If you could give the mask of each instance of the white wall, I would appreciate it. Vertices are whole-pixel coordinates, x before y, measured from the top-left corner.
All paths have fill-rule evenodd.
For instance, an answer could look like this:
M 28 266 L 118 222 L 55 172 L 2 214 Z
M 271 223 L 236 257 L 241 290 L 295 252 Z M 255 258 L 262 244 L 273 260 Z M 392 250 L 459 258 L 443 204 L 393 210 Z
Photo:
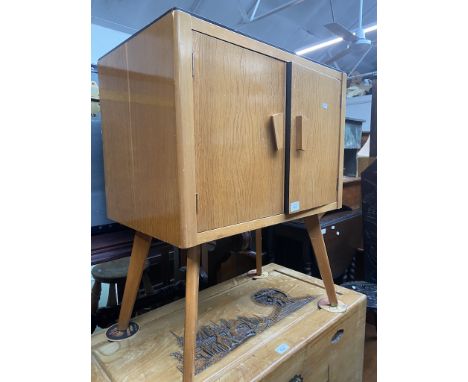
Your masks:
M 125 33 L 107 28 L 95 24 L 91 24 L 91 42 L 92 64 L 97 64 L 97 60 L 111 50 L 116 46 L 128 38 L 130 34 Z

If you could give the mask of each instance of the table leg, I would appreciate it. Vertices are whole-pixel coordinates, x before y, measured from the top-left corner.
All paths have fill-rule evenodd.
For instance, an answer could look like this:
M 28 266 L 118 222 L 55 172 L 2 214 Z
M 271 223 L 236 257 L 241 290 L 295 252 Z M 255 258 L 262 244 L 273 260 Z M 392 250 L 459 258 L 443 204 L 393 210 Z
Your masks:
M 140 232 L 136 232 L 135 234 L 129 266 L 128 270 L 126 283 L 118 321 L 118 330 L 125 331 L 128 327 L 132 313 L 138 290 L 141 280 L 145 262 L 149 252 L 152 238 Z
M 185 320 L 184 339 L 184 350 L 183 373 L 183 382 L 192 382 L 195 374 L 195 360 L 196 342 L 198 311 L 198 300 L 199 278 L 200 256 L 200 245 L 192 248 L 188 249 L 187 254 L 186 283 Z
M 304 218 L 305 224 L 309 235 L 316 259 L 320 274 L 324 284 L 330 306 L 334 307 L 338 306 L 338 302 L 331 271 L 326 248 L 321 230 L 320 223 L 318 214 Z

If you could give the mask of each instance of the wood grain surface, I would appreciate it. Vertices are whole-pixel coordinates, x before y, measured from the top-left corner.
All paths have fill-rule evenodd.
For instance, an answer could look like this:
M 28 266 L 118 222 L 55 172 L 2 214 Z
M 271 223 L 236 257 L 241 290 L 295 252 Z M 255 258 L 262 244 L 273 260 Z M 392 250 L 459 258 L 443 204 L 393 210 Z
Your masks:
M 180 224 L 180 232 L 179 247 L 189 248 L 196 245 L 196 208 L 195 154 L 194 150 L 195 140 L 194 130 L 193 87 L 193 56 L 191 16 L 183 12 L 174 12 L 174 56 L 175 84 L 176 128 L 177 174 L 179 192 Z
M 284 150 L 276 150 L 272 144 L 271 127 L 271 116 L 278 113 L 284 113 L 285 103 L 285 64 L 280 61 L 200 33 L 193 32 L 194 56 L 195 147 L 198 202 L 198 231 L 200 232 L 277 214 L 282 211 L 283 193 Z
M 300 202 L 299 212 L 337 201 L 337 190 L 340 144 L 341 118 L 341 84 L 339 80 L 324 76 L 297 64 L 292 64 L 291 119 L 289 202 Z M 298 149 L 297 143 L 301 144 L 302 149 Z M 297 134 L 302 134 L 302 138 L 298 138 Z
M 249 296 L 263 288 L 278 288 L 294 298 L 309 295 L 318 296 L 315 300 L 289 315 L 265 331 L 250 339 L 218 362 L 196 375 L 194 381 L 288 381 L 296 374 L 301 373 L 307 382 L 323 382 L 322 376 L 330 376 L 329 380 L 335 382 L 360 382 L 362 375 L 362 358 L 364 342 L 365 297 L 351 290 L 336 287 L 341 300 L 348 304 L 348 312 L 339 314 L 318 309 L 316 302 L 325 292 L 322 281 L 274 264 L 263 267 L 268 274 L 267 278 L 254 280 L 244 275 L 200 292 L 199 314 L 199 325 L 204 325 L 224 319 L 255 315 L 264 316 L 271 312 L 271 307 L 254 304 Z M 92 336 L 92 359 L 94 374 L 93 381 L 102 381 L 108 379 L 114 381 L 142 381 L 147 380 L 170 381 L 182 381 L 182 373 L 177 369 L 178 361 L 169 354 L 180 350 L 172 332 L 179 336 L 183 334 L 184 310 L 184 300 L 180 300 L 136 318 L 141 329 L 137 335 L 125 341 L 109 343 L 102 332 Z M 338 330 L 345 330 L 342 337 L 336 344 L 330 341 Z M 282 353 L 275 350 L 282 344 L 287 344 L 287 350 Z
M 99 70 L 105 171 L 107 212 L 110 218 L 146 234 L 177 244 L 180 237 L 180 210 L 178 181 L 176 139 L 173 16 L 169 14 L 128 41 L 122 46 L 103 58 L 99 63 Z
M 133 181 L 133 149 L 130 144 L 132 134 L 130 126 L 130 113 L 127 68 L 127 46 L 125 44 L 118 49 L 112 52 L 99 62 L 100 100 L 102 127 L 104 170 L 107 213 L 109 217 L 124 224 L 131 224 L 135 211 L 135 193 Z
M 130 259 L 124 293 L 120 310 L 118 324 L 118 328 L 123 331 L 127 329 L 132 313 L 138 290 L 142 276 L 152 239 L 150 236 L 136 232 L 133 245 L 132 252 Z
M 198 31 L 207 35 L 215 37 L 222 40 L 231 42 L 239 46 L 276 58 L 285 62 L 293 62 L 331 78 L 341 80 L 342 72 L 332 68 L 304 58 L 295 54 L 290 53 L 265 43 L 248 37 L 196 17 L 192 17 L 192 27 L 194 31 Z
M 330 305 L 334 307 L 338 305 L 338 302 L 335 289 L 326 248 L 321 230 L 320 220 L 318 215 L 305 217 L 304 221 L 312 246 L 321 277 L 324 283 Z
M 278 113 L 273 115 L 272 116 L 272 126 L 273 130 L 274 142 L 276 150 L 282 150 L 284 147 L 284 137 L 285 133 L 284 128 L 284 114 L 282 113 Z
M 338 193 L 337 198 L 338 208 L 342 208 L 343 199 L 343 195 L 344 159 L 344 143 L 345 129 L 346 107 L 346 100 L 347 78 L 347 74 L 342 72 L 341 85 L 341 106 L 340 125 L 339 148 L 338 171 Z
M 202 243 L 241 233 L 258 229 L 288 221 L 299 219 L 316 214 L 321 214 L 325 212 L 337 209 L 337 203 L 333 202 L 324 206 L 294 214 L 280 214 L 237 224 L 207 231 L 199 233 L 197 240 Z
M 185 382 L 190 382 L 194 380 L 195 364 L 195 346 L 197 330 L 198 314 L 198 300 L 200 257 L 200 245 L 192 248 L 188 249 L 187 254 L 186 293 L 185 319 L 184 328 L 184 345 L 183 380 Z

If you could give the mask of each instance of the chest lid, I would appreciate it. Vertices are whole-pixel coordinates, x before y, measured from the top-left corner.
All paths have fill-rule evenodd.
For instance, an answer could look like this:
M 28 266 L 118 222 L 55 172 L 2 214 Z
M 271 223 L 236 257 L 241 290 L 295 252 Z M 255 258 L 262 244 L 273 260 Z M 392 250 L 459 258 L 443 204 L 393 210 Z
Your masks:
M 255 380 L 259 375 L 275 368 L 299 349 L 342 318 L 343 314 L 331 313 L 317 308 L 317 302 L 326 295 L 322 281 L 274 264 L 270 264 L 262 268 L 268 274 L 266 278 L 255 279 L 243 275 L 200 292 L 196 360 L 196 381 L 214 381 L 231 374 L 237 380 Z M 153 380 L 158 381 L 173 381 L 182 380 L 182 354 L 185 300 L 182 299 L 158 309 L 137 317 L 135 321 L 140 325 L 140 331 L 136 336 L 121 342 L 108 342 L 103 332 L 94 335 L 92 339 L 92 363 L 93 381 Z M 349 313 L 364 303 L 364 296 L 337 286 L 337 293 L 340 300 L 347 304 Z

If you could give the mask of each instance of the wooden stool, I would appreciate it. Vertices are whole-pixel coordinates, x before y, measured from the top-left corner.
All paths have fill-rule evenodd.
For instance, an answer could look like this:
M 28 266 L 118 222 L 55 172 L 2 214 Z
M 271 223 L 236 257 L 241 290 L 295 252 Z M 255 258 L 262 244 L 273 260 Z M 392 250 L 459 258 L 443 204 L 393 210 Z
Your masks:
M 101 284 L 104 283 L 109 284 L 109 290 L 107 302 L 107 306 L 109 307 L 117 305 L 117 300 L 115 286 L 118 285 L 122 291 L 126 280 L 130 260 L 130 256 L 98 264 L 92 269 L 92 275 L 95 281 L 91 293 L 91 313 L 94 314 L 96 313 L 101 295 Z M 145 271 L 148 267 L 149 263 L 147 259 L 144 264 L 144 271 L 142 279 L 146 294 L 149 295 L 153 293 L 152 285 L 148 275 Z M 119 292 L 118 300 L 119 304 L 123 298 Z

